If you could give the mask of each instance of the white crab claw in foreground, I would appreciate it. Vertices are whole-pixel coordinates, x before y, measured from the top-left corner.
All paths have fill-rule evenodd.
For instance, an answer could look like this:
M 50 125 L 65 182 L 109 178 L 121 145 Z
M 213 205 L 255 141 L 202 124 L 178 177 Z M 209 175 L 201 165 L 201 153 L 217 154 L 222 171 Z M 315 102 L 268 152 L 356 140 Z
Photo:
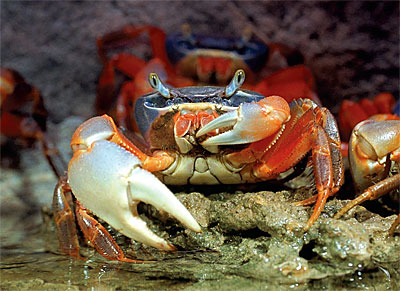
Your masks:
M 289 120 L 290 116 L 290 110 L 289 106 L 285 100 L 278 96 L 272 96 L 263 99 L 256 103 L 245 103 L 240 105 L 235 111 L 231 111 L 220 116 L 207 124 L 198 131 L 196 135 L 198 137 L 220 128 L 227 127 L 233 127 L 232 129 L 216 136 L 211 137 L 202 142 L 202 146 L 217 145 L 227 145 L 251 143 L 262 139 L 276 132 L 281 129 L 283 123 Z
M 173 250 L 173 246 L 152 232 L 137 213 L 137 204 L 142 201 L 170 214 L 191 230 L 200 232 L 201 228 L 183 204 L 175 197 L 173 193 L 152 174 L 141 168 L 141 162 L 135 155 L 116 144 L 108 140 L 114 133 L 112 128 L 106 120 L 96 116 L 87 122 L 90 126 L 85 126 L 81 128 L 78 142 L 73 145 L 74 155 L 69 165 L 68 178 L 70 186 L 75 196 L 83 206 L 105 221 L 118 231 L 135 240 L 160 249 Z

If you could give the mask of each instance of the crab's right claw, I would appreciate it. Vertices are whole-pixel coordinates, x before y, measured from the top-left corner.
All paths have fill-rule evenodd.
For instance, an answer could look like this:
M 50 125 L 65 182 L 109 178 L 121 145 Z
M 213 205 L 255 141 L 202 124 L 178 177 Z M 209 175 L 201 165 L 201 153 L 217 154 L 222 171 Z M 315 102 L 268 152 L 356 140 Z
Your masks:
M 69 165 L 68 177 L 70 186 L 75 196 L 83 206 L 102 219 L 123 234 L 133 239 L 157 248 L 167 250 L 175 250 L 174 246 L 154 234 L 140 217 L 137 211 L 137 205 L 140 201 L 153 205 L 160 210 L 165 211 L 173 216 L 190 229 L 197 232 L 201 232 L 201 228 L 183 204 L 175 197 L 173 193 L 152 174 L 146 170 L 142 169 L 142 161 L 121 143 L 117 143 L 119 133 L 116 129 L 112 119 L 107 116 L 93 118 L 82 124 L 77 130 L 72 139 L 71 144 L 74 151 L 74 155 Z
M 240 105 L 235 111 L 231 111 L 220 116 L 207 124 L 198 131 L 196 135 L 198 137 L 202 136 L 214 130 L 231 127 L 232 129 L 215 136 L 209 138 L 202 142 L 202 146 L 217 145 L 223 145 L 244 144 L 258 141 L 278 132 L 282 127 L 282 125 L 290 119 L 290 109 L 288 103 L 282 98 L 278 96 L 271 96 L 263 99 L 256 103 L 245 103 Z

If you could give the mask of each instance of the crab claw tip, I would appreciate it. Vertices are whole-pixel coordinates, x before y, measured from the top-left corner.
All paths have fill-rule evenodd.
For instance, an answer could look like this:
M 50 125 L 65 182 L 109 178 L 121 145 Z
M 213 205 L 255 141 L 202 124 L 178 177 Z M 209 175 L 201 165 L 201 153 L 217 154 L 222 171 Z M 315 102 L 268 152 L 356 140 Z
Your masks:
M 200 232 L 201 229 L 197 222 L 186 208 L 167 187 L 149 172 L 140 168 L 136 168 L 129 179 L 130 191 L 131 200 L 141 201 L 153 205 L 158 209 L 166 212 L 173 216 L 188 228 L 196 232 Z
M 196 137 L 199 137 L 208 133 L 216 129 L 222 128 L 225 127 L 230 127 L 234 126 L 237 122 L 239 117 L 237 111 L 232 111 L 222 115 L 205 125 L 196 133 Z

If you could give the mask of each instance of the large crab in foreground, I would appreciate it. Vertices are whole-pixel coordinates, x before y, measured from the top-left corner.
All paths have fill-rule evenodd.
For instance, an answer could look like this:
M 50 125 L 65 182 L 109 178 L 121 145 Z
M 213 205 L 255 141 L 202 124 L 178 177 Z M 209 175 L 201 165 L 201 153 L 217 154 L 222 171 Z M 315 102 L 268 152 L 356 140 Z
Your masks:
M 71 140 L 71 144 L 74 154 L 69 164 L 68 177 L 60 180 L 54 192 L 53 208 L 62 251 L 76 257 L 80 256 L 73 212 L 69 204 L 72 192 L 77 201 L 75 216 L 84 235 L 104 257 L 114 260 L 137 262 L 126 257 L 108 232 L 89 213 L 94 214 L 128 237 L 160 249 L 173 250 L 173 246 L 150 231 L 138 215 L 137 204 L 143 201 L 169 213 L 193 231 L 200 232 L 201 228 L 189 212 L 163 183 L 176 185 L 191 184 L 230 184 L 253 183 L 279 178 L 280 174 L 289 171 L 311 151 L 317 192 L 315 209 L 306 226 L 308 230 L 320 214 L 328 198 L 338 190 L 343 182 L 343 170 L 338 129 L 334 118 L 326 108 L 321 108 L 309 99 L 300 99 L 288 104 L 283 98 L 276 96 L 267 97 L 254 92 L 240 89 L 245 77 L 243 70 L 238 70 L 227 87 L 199 87 L 167 88 L 155 74 L 150 74 L 150 84 L 156 91 L 139 98 L 135 106 L 135 116 L 143 141 L 135 134 L 133 142 L 123 135 L 109 116 L 105 115 L 92 118 L 78 127 Z M 302 204 L 310 204 L 309 199 Z

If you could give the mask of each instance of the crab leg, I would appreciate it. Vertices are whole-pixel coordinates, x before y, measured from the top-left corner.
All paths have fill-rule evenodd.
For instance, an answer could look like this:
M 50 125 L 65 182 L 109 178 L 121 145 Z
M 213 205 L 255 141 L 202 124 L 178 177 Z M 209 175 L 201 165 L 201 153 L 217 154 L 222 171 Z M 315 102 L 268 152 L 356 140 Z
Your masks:
M 126 53 L 119 53 L 108 59 L 107 54 L 110 49 L 126 46 L 140 35 L 146 32 L 149 36 L 153 52 L 154 57 L 160 60 L 165 65 L 168 72 L 172 73 L 173 70 L 168 61 L 165 49 L 165 40 L 166 36 L 164 32 L 156 27 L 147 26 L 136 27 L 129 25 L 120 30 L 109 33 L 97 39 L 97 48 L 98 54 L 104 65 L 99 81 L 97 90 L 96 109 L 98 114 L 102 114 L 109 110 L 114 100 L 115 80 L 116 70 L 121 72 L 133 79 L 142 69 L 146 67 L 146 62 L 139 58 Z
M 70 202 L 72 202 L 71 190 L 67 182 L 67 178 L 64 176 L 60 178 L 58 183 L 55 188 L 54 192 L 52 208 L 53 210 L 59 241 L 61 251 L 65 254 L 68 254 L 76 258 L 82 258 L 79 253 L 79 244 L 76 227 L 75 226 L 75 219 L 73 211 L 70 206 Z
M 165 185 L 147 170 L 162 169 L 168 167 L 174 159 L 166 154 L 159 154 L 152 159 L 127 142 L 121 134 L 117 131 L 111 119 L 107 116 L 93 118 L 81 125 L 74 134 L 71 143 L 74 153 L 69 166 L 69 183 L 74 194 L 84 207 L 107 222 L 121 233 L 133 239 L 157 248 L 171 251 L 175 248 L 163 239 L 154 234 L 140 218 L 137 211 L 137 204 L 141 201 L 153 205 L 157 208 L 171 214 L 187 227 L 199 233 L 202 229 L 188 211 Z
M 334 218 L 339 218 L 343 216 L 347 212 L 355 206 L 360 204 L 368 200 L 374 200 L 378 198 L 391 191 L 400 187 L 400 174 L 398 174 L 383 180 L 369 187 L 361 194 L 357 198 L 353 200 L 340 210 L 339 212 L 335 214 Z
M 89 215 L 87 210 L 78 202 L 76 209 L 76 217 L 79 225 L 86 239 L 91 242 L 99 253 L 104 257 L 110 260 L 114 260 L 135 263 L 145 263 L 149 261 L 134 260 L 125 257 L 124 253 L 106 229 L 95 219 Z

